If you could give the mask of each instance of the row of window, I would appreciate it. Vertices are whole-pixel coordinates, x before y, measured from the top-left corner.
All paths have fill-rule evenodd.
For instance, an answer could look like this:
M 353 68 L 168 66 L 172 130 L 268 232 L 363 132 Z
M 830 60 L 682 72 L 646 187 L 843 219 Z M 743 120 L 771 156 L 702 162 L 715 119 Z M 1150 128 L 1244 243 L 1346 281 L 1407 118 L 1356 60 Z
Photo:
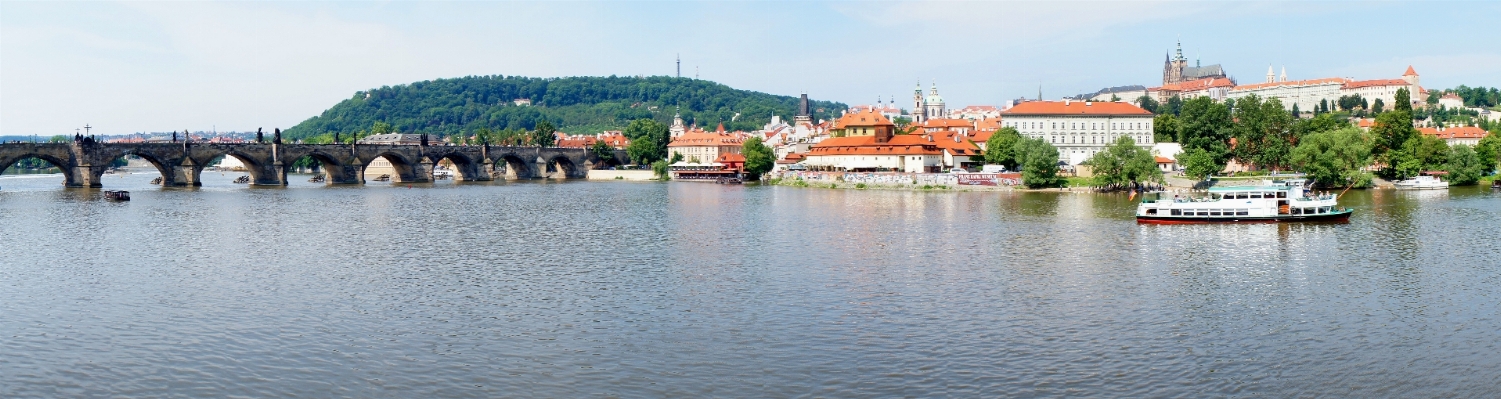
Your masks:
M 1009 122 L 1008 126 L 1020 129 L 1041 129 L 1045 126 L 1055 130 L 1103 130 L 1105 123 L 1073 123 L 1051 122 L 1047 123 L 1041 122 Z M 1123 123 L 1110 123 L 1110 128 L 1119 130 L 1123 129 L 1130 130 L 1137 130 L 1150 129 L 1150 124 L 1141 122 Z
M 1210 196 L 1215 199 L 1251 199 L 1274 198 L 1287 198 L 1287 192 L 1283 191 L 1269 191 L 1265 192 L 1261 191 L 1251 191 L 1249 192 L 1237 192 L 1215 193 Z
M 1186 210 L 1182 209 L 1171 209 L 1171 216 L 1248 216 L 1249 212 L 1248 209 L 1200 209 L 1196 210 L 1190 209 Z

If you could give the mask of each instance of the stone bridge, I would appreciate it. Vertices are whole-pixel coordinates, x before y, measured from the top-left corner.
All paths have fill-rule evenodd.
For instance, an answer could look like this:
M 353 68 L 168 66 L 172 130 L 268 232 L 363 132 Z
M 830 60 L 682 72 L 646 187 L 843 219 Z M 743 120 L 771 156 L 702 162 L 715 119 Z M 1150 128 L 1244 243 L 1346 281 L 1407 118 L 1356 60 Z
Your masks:
M 517 179 L 556 178 L 586 178 L 588 170 L 599 164 L 599 159 L 589 150 L 578 148 L 534 147 L 389 145 L 375 144 L 240 144 L 180 142 L 172 143 L 101 143 L 89 141 L 77 141 L 70 143 L 0 143 L 0 172 L 22 159 L 34 157 L 50 162 L 63 171 L 66 187 L 102 188 L 101 177 L 112 161 L 126 155 L 138 156 L 154 165 L 161 174 L 163 186 L 202 186 L 200 177 L 206 165 L 221 157 L 234 157 L 244 164 L 253 185 L 287 185 L 287 176 L 295 161 L 309 156 L 320 162 L 328 184 L 361 184 L 366 181 L 365 170 L 376 158 L 384 158 L 392 164 L 391 180 L 398 183 L 432 182 L 434 165 L 445 159 L 452 162 L 455 181 L 487 181 L 502 177 Z M 615 160 L 628 159 L 624 151 L 617 151 L 609 165 L 619 165 Z

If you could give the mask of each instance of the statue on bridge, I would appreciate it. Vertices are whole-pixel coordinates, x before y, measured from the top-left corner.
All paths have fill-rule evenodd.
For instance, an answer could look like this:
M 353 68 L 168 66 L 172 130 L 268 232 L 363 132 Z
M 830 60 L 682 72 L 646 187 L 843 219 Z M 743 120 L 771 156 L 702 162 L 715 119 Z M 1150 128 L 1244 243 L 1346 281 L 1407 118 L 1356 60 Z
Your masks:
M 274 135 L 273 143 L 278 145 L 282 144 L 281 135 L 279 128 L 275 128 Z
M 423 146 L 428 146 L 428 135 L 423 133 L 420 137 L 420 145 Z
M 174 131 L 172 134 L 172 140 L 171 142 L 175 143 L 178 141 L 178 137 L 176 132 Z
M 256 142 L 259 143 L 264 143 L 264 139 L 262 131 L 262 128 L 258 128 L 257 131 L 256 138 Z

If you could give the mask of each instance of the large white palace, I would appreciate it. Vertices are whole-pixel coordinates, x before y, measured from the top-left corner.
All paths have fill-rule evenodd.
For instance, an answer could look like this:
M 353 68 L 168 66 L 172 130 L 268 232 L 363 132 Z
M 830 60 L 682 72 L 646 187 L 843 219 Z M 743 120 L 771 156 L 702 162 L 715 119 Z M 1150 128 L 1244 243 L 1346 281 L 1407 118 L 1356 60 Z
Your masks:
M 1001 113 L 1003 126 L 1016 128 L 1022 136 L 1046 140 L 1058 148 L 1060 157 L 1071 165 L 1078 165 L 1117 140 L 1121 136 L 1131 137 L 1139 147 L 1149 149 L 1154 145 L 1153 130 L 1153 114 L 1133 104 L 1124 102 L 1097 102 L 1064 100 L 1060 102 L 1048 101 L 1034 101 L 1021 103 Z
M 1236 86 L 1229 91 L 1228 98 L 1237 99 L 1253 94 L 1265 99 L 1276 98 L 1280 100 L 1285 108 L 1291 110 L 1295 104 L 1300 111 L 1310 112 L 1322 101 L 1335 104 L 1340 97 L 1358 94 L 1367 101 L 1374 104 L 1377 99 L 1381 99 L 1387 109 L 1392 109 L 1395 105 L 1395 95 L 1398 89 L 1408 89 L 1410 100 L 1421 101 L 1422 89 L 1418 75 L 1410 65 L 1400 79 L 1355 80 L 1337 77 L 1288 81 L 1285 67 L 1279 80 L 1273 72 L 1273 68 L 1269 66 L 1265 82 L 1261 83 Z

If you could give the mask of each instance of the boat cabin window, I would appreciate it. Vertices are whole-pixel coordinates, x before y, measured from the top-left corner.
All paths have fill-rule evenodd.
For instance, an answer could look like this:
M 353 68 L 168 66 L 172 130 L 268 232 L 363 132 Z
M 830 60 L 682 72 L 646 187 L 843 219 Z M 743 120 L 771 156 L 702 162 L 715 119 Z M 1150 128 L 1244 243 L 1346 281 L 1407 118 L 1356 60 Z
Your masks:
M 1180 216 L 1182 215 L 1182 211 L 1179 209 L 1172 209 L 1171 211 L 1171 215 L 1174 216 Z
M 1257 199 L 1263 198 L 1263 193 L 1261 192 L 1252 192 L 1250 198 Z
M 1242 192 L 1238 192 L 1240 193 L 1235 193 L 1235 199 L 1244 199 L 1248 198 L 1248 193 Z
M 1217 209 L 1212 209 L 1214 210 L 1210 210 L 1210 216 L 1221 216 L 1221 211 Z
M 1287 198 L 1287 192 L 1283 191 L 1278 191 L 1276 194 L 1276 198 Z
M 1291 208 L 1291 214 L 1294 215 L 1298 215 L 1302 214 L 1302 208 L 1298 207 L 1293 207 L 1295 208 Z
M 1249 214 L 1248 209 L 1239 209 L 1237 210 L 1236 211 L 1236 215 L 1239 216 L 1248 216 Z

